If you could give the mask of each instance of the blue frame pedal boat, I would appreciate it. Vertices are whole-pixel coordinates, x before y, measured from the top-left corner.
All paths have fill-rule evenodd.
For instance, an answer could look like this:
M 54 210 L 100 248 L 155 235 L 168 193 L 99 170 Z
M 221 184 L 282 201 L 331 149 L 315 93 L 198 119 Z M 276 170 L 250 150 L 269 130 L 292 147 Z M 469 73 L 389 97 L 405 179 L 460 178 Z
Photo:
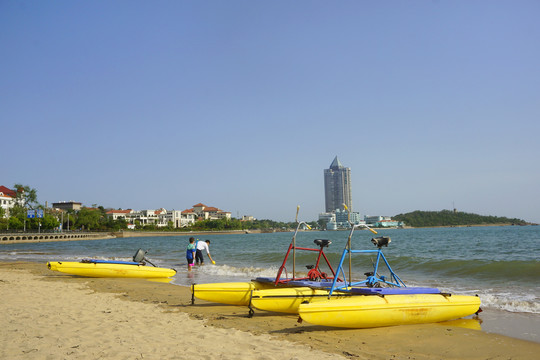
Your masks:
M 357 328 L 439 322 L 461 318 L 480 311 L 480 299 L 476 296 L 453 295 L 441 292 L 438 288 L 408 287 L 392 269 L 381 248 L 387 247 L 392 239 L 383 236 L 374 238 L 370 241 L 378 248 L 374 250 L 354 250 L 350 244 L 355 227 L 352 223 L 346 246 L 343 252 L 331 286 L 310 285 L 302 287 L 282 289 L 265 289 L 252 291 L 251 306 L 261 310 L 298 314 L 301 319 L 313 324 L 327 326 Z M 373 271 L 365 273 L 367 279 L 359 281 L 352 281 L 352 254 L 377 255 L 373 265 Z M 390 274 L 386 276 L 378 275 L 384 266 Z M 348 274 L 343 270 L 348 255 Z M 337 278 L 342 275 L 343 280 Z

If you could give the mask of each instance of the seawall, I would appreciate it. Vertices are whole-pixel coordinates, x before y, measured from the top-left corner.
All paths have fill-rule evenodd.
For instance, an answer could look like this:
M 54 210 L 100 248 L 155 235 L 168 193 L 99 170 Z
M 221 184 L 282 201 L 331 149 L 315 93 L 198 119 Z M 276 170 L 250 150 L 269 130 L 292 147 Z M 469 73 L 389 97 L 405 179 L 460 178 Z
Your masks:
M 103 232 L 72 232 L 68 233 L 0 233 L 0 244 L 31 242 L 39 242 L 62 241 L 87 240 L 94 240 L 111 238 L 115 237 L 111 233 Z

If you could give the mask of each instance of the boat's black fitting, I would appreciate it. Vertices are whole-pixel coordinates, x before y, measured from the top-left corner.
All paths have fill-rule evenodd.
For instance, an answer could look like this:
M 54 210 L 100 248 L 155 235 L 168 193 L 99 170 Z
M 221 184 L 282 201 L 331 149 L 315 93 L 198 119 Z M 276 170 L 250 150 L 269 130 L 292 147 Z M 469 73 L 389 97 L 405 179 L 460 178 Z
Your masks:
M 480 307 L 477 312 L 475 314 L 477 317 L 479 314 L 479 313 L 483 312 L 483 311 Z

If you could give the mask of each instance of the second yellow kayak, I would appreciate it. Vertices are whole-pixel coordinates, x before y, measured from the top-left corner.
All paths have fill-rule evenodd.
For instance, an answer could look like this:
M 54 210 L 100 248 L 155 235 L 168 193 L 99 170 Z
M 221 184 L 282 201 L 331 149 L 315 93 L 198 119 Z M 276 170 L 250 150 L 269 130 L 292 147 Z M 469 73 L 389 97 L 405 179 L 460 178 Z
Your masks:
M 311 324 L 347 328 L 364 328 L 399 325 L 441 322 L 461 318 L 476 313 L 480 306 L 480 299 L 476 296 L 433 294 L 414 294 L 412 295 L 388 295 L 383 297 L 370 295 L 365 295 L 300 304 L 298 309 L 300 317 Z

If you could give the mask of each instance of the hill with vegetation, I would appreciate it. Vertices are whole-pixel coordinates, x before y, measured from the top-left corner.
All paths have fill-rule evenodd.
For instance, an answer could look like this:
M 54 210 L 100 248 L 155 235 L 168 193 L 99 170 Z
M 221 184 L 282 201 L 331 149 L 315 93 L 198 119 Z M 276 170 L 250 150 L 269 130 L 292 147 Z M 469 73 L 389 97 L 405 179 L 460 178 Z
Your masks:
M 457 226 L 491 225 L 527 225 L 528 223 L 522 219 L 491 216 L 485 216 L 471 213 L 461 212 L 456 212 L 448 210 L 436 211 L 416 211 L 398 215 L 391 217 L 395 220 L 404 222 L 406 226 L 417 227 Z

